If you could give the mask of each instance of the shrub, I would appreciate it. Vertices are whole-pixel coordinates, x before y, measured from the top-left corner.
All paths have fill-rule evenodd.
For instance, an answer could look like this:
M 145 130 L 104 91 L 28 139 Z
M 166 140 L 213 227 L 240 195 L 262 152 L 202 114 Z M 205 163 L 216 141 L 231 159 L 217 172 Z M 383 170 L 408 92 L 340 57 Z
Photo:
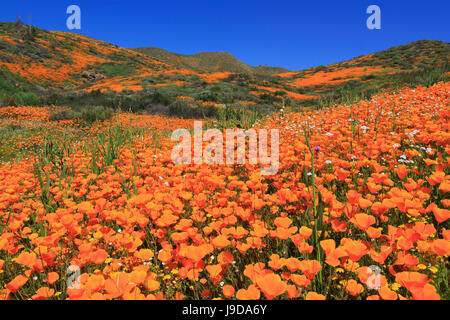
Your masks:
M 34 106 L 38 104 L 39 104 L 39 99 L 37 95 L 35 93 L 31 92 L 21 92 L 17 94 L 16 95 L 16 105 L 21 106 Z
M 49 119 L 50 121 L 54 121 L 69 120 L 74 119 L 76 116 L 75 112 L 69 109 L 62 109 L 64 110 L 53 111 L 50 116 Z
M 53 112 L 50 116 L 49 120 L 54 121 L 66 120 L 79 119 L 83 120 L 86 122 L 91 123 L 97 121 L 104 121 L 108 119 L 112 118 L 114 111 L 110 108 L 106 108 L 102 106 L 89 106 L 82 108 L 79 112 L 71 109 L 65 109 Z
M 95 106 L 93 107 L 86 107 L 82 109 L 81 108 L 80 117 L 81 119 L 89 123 L 97 121 L 103 121 L 109 119 L 113 116 L 114 111 L 110 108 L 106 108 L 102 106 Z

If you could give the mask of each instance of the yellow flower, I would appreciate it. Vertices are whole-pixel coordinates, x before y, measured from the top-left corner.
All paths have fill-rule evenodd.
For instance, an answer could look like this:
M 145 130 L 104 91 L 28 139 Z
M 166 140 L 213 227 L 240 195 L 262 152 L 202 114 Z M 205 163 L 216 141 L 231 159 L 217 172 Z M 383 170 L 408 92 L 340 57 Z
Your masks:
M 397 283 L 393 283 L 391 287 L 392 289 L 392 290 L 396 291 L 400 289 L 399 288 L 401 287 L 401 285 Z
M 433 273 L 437 273 L 438 269 L 434 266 L 432 267 L 430 267 L 429 270 Z
M 103 236 L 104 235 L 100 232 L 97 232 L 92 236 L 96 239 L 101 239 Z
M 417 266 L 419 270 L 423 270 L 427 268 L 424 264 L 421 264 L 417 265 Z

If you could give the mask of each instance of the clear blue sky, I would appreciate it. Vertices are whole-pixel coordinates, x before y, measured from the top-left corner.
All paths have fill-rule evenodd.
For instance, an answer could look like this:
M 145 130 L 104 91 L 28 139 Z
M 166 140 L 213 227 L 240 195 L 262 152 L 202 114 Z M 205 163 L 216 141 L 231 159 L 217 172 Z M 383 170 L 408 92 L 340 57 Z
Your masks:
M 248 64 L 280 66 L 293 70 L 343 61 L 358 56 L 383 50 L 390 47 L 423 39 L 450 41 L 449 22 L 450 0 L 419 0 L 319 0 L 279 0 L 273 1 L 257 0 L 157 0 L 55 0 L 51 1 L 21 0 L 1 0 L 0 21 L 14 21 L 19 15 L 27 24 L 31 13 L 34 25 L 45 29 L 66 31 L 67 7 L 73 3 L 81 7 L 82 28 L 79 33 L 127 48 L 151 46 L 160 47 L 173 52 L 188 54 L 206 51 L 227 51 Z M 366 26 L 366 21 L 369 16 L 366 12 L 367 7 L 374 4 L 381 8 L 381 30 L 369 30 Z

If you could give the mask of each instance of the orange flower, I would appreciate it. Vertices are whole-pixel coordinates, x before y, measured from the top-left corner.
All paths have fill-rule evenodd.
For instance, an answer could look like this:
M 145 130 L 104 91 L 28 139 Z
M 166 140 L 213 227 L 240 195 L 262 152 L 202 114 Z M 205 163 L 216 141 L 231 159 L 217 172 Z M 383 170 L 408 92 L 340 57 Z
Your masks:
M 317 292 L 310 291 L 306 296 L 305 300 L 325 300 L 325 296 L 324 296 L 321 294 L 315 293 Z
M 375 218 L 371 215 L 366 214 L 362 213 L 359 213 L 352 217 L 350 221 L 363 231 L 364 231 L 376 222 Z
M 382 228 L 378 228 L 369 227 L 366 231 L 367 235 L 372 239 L 376 239 L 380 237 L 381 236 Z
M 222 288 L 223 293 L 226 298 L 230 298 L 234 295 L 235 291 L 234 287 L 230 285 L 224 285 Z
M 212 244 L 213 244 L 215 248 L 220 249 L 222 249 L 230 245 L 231 243 L 227 238 L 227 237 L 223 235 L 219 235 L 221 236 L 216 237 L 212 240 Z
M 269 300 L 272 300 L 273 298 L 278 296 L 282 294 L 286 291 L 287 287 L 286 283 L 283 281 L 281 279 L 278 275 L 272 273 L 261 277 L 257 277 L 256 282 L 258 286 Z
M 291 281 L 295 283 L 297 285 L 301 287 L 308 287 L 311 282 L 305 275 L 293 274 L 291 276 Z
M 91 261 L 97 264 L 103 264 L 105 260 L 108 256 L 108 254 L 105 250 L 101 249 L 99 249 L 91 253 L 90 257 Z
M 32 296 L 32 299 L 35 300 L 45 300 L 53 296 L 54 292 L 55 292 L 54 289 L 51 289 L 47 287 L 41 287 L 41 288 L 37 290 L 35 295 Z
M 225 251 L 223 251 L 218 255 L 217 259 L 219 263 L 223 265 L 227 265 L 231 264 L 234 260 L 234 259 L 233 255 L 229 252 Z
M 368 253 L 367 247 L 364 244 L 357 240 L 347 239 L 344 240 L 343 246 L 347 254 L 351 260 L 355 262 Z
M 203 259 L 203 257 L 211 251 L 211 248 L 206 246 L 187 246 L 180 251 L 180 254 L 194 261 L 195 262 L 197 262 Z
M 441 256 L 445 256 L 450 255 L 450 240 L 440 239 L 435 239 L 437 240 L 433 240 L 431 247 L 433 252 L 437 255 Z
M 276 271 L 284 267 L 286 263 L 286 259 L 280 259 L 280 256 L 277 254 L 272 254 L 270 258 L 270 260 L 268 264 L 270 268 L 271 268 Z
M 364 290 L 363 286 L 356 281 L 352 279 L 350 280 L 349 280 L 345 288 L 348 293 L 353 296 L 356 296 L 363 292 Z
M 154 255 L 153 251 L 149 249 L 140 249 L 140 250 L 135 252 L 135 256 L 140 259 L 144 261 L 149 261 Z
M 299 234 L 300 234 L 303 240 L 308 240 L 312 234 L 313 230 L 310 228 L 303 226 L 299 229 Z
M 320 264 L 317 260 L 302 260 L 298 265 L 300 270 L 308 277 L 308 279 L 312 280 L 315 276 L 322 268 Z
M 251 281 L 255 283 L 257 278 L 261 276 L 268 274 L 273 272 L 269 270 L 264 269 L 265 265 L 262 263 L 257 263 L 253 265 L 251 264 L 246 266 L 244 270 L 244 275 L 248 277 Z
M 435 171 L 437 172 L 433 172 L 431 176 L 427 177 L 426 178 L 426 179 L 430 184 L 432 186 L 442 183 L 445 179 L 446 176 L 444 172 L 442 171 Z
M 360 198 L 358 203 L 359 203 L 360 208 L 363 210 L 364 210 L 371 206 L 372 204 L 372 202 L 366 199 L 362 198 Z
M 99 290 L 103 287 L 105 281 L 103 276 L 101 275 L 94 275 L 90 277 L 89 277 L 84 287 L 94 292 L 98 291 Z
M 47 280 L 48 284 L 52 285 L 53 284 L 59 279 L 59 275 L 55 272 L 49 272 L 47 276 Z
M 407 175 L 409 171 L 405 165 L 399 165 L 398 168 L 395 169 L 395 171 L 397 174 L 400 180 L 401 180 Z
M 404 271 L 406 272 L 401 272 L 396 274 L 396 282 L 398 283 L 410 291 L 412 287 L 424 287 L 426 283 L 430 282 L 429 281 L 427 277 L 427 275 L 417 272 L 410 272 Z
M 222 271 L 222 266 L 219 264 L 215 265 L 210 265 L 206 266 L 206 269 L 210 275 L 210 279 L 215 283 L 218 283 L 220 280 L 220 275 Z
M 385 287 L 381 287 L 378 292 L 380 296 L 383 300 L 397 300 L 398 296 L 395 292 L 389 289 L 388 287 L 384 286 Z
M 354 204 L 358 203 L 359 199 L 362 196 L 355 190 L 351 190 L 347 192 L 347 198 L 350 204 L 354 205 Z
M 442 223 L 449 219 L 450 219 L 450 210 L 445 209 L 441 209 L 437 207 L 436 206 L 433 210 L 434 215 L 438 223 Z
M 6 285 L 7 289 L 11 291 L 13 293 L 17 292 L 19 288 L 23 286 L 28 280 L 28 277 L 25 277 L 24 275 L 21 275 L 17 276 L 10 282 Z
M 294 258 L 288 258 L 287 260 L 286 258 L 284 265 L 288 268 L 290 272 L 294 272 L 298 270 L 300 267 L 301 263 L 298 259 Z
M 253 284 L 251 285 L 250 285 L 248 289 L 241 289 L 237 291 L 236 295 L 236 299 L 241 300 L 258 300 L 260 297 L 260 292 L 258 288 Z
M 440 300 L 441 298 L 437 292 L 434 286 L 430 284 L 426 284 L 422 287 L 423 286 L 413 286 L 409 289 L 412 295 L 414 300 Z
M 289 228 L 292 223 L 292 220 L 286 217 L 278 217 L 274 219 L 274 221 L 275 225 L 279 228 L 285 228 L 285 229 Z

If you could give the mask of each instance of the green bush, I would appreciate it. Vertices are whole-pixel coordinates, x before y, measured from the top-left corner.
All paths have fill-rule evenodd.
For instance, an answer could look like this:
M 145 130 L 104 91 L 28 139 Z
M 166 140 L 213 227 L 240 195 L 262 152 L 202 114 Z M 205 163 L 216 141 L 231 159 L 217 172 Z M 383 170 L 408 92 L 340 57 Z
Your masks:
M 185 118 L 185 119 L 192 118 L 212 118 L 216 116 L 216 110 L 213 106 L 206 107 L 202 107 L 191 101 L 187 100 L 177 100 L 169 105 L 169 116 Z
M 53 112 L 50 117 L 50 120 L 55 121 L 66 120 L 79 119 L 83 120 L 88 123 L 92 123 L 96 121 L 104 121 L 108 119 L 112 118 L 114 113 L 112 108 L 106 108 L 102 106 L 87 106 L 78 111 L 70 109 L 66 109 Z
M 75 112 L 71 110 L 67 109 L 62 109 L 64 110 L 53 111 L 50 116 L 49 120 L 52 121 L 71 120 L 75 118 L 76 116 Z
M 39 104 L 39 99 L 38 97 L 35 93 L 31 92 L 21 92 L 16 94 L 16 105 L 21 106 L 34 106 Z
M 114 111 L 110 108 L 106 108 L 102 106 L 95 106 L 93 107 L 88 107 L 81 109 L 80 116 L 81 119 L 87 122 L 91 123 L 97 121 L 103 121 L 109 119 L 113 116 Z

